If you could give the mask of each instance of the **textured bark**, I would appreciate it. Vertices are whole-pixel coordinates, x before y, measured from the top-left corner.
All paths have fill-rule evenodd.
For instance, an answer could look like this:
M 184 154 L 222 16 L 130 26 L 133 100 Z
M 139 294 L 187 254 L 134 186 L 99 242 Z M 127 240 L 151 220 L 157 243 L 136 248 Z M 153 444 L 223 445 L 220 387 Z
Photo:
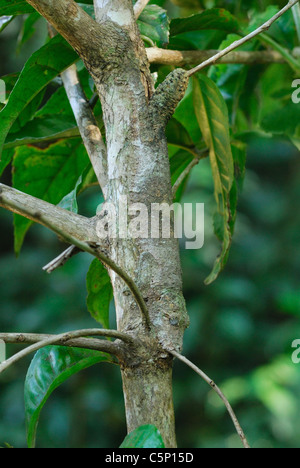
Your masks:
M 150 63 L 155 64 L 175 66 L 181 67 L 185 65 L 194 65 L 202 62 L 216 55 L 220 51 L 216 50 L 201 50 L 183 51 L 163 49 L 152 47 L 147 49 L 147 56 Z M 234 51 L 223 57 L 217 62 L 220 64 L 246 64 L 250 65 L 255 64 L 281 63 L 285 62 L 281 54 L 273 50 L 265 50 L 261 51 Z
M 146 54 L 136 24 L 131 0 L 94 0 L 97 23 L 86 16 L 74 2 L 69 0 L 26 0 L 45 16 L 48 20 L 70 43 L 80 55 L 94 80 L 101 100 L 106 134 L 107 156 L 107 201 L 113 203 L 118 210 L 120 196 L 126 196 L 128 203 L 144 203 L 150 212 L 152 202 L 172 204 L 172 192 L 165 126 L 185 92 L 188 80 L 183 70 L 176 71 L 159 89 L 155 94 Z M 116 273 L 110 269 L 116 307 L 118 330 L 133 336 L 139 341 L 140 346 L 127 346 L 120 361 L 122 374 L 128 432 L 143 424 L 155 424 L 161 432 L 167 447 L 176 447 L 174 416 L 172 397 L 172 359 L 166 349 L 181 350 L 184 331 L 189 323 L 182 291 L 182 283 L 178 241 L 172 235 L 170 239 L 120 239 L 109 239 L 109 253 L 113 261 L 123 269 L 137 284 L 148 307 L 151 324 L 150 330 L 134 298 L 128 288 Z
M 161 431 L 164 441 L 166 447 L 176 447 L 175 423 L 172 388 L 172 371 L 171 366 L 164 363 L 161 368 L 157 362 L 155 366 L 143 365 L 138 368 L 131 368 L 127 366 L 123 371 L 123 388 L 127 418 L 127 423 L 129 432 L 142 424 L 149 423 L 153 424 Z
M 128 354 L 122 364 L 122 373 L 128 432 L 140 425 L 150 423 L 156 425 L 161 432 L 168 447 L 176 446 L 172 400 L 171 366 L 172 362 L 161 348 L 181 349 L 184 330 L 187 324 L 185 304 L 182 294 L 182 286 L 178 242 L 174 239 L 150 239 L 121 239 L 111 242 L 111 256 L 137 283 L 148 306 L 152 328 L 150 332 L 146 329 L 142 316 L 131 296 L 115 274 L 111 272 L 117 315 L 118 329 L 134 335 L 144 342 L 150 340 L 152 351 L 145 354 L 142 361 L 139 356 L 135 360 Z M 126 67 L 118 67 L 103 79 L 93 75 L 101 98 L 106 130 L 108 173 L 108 201 L 113 203 L 117 207 L 121 195 L 126 195 L 128 203 L 144 203 L 150 214 L 151 203 L 165 203 L 172 204 L 172 196 L 168 152 L 163 123 L 157 126 L 148 102 L 148 98 L 141 75 L 140 63 L 133 59 L 134 53 L 139 50 L 133 43 L 132 51 L 128 50 L 127 57 L 120 56 L 120 62 L 126 63 Z M 161 111 L 167 114 L 168 106 Z

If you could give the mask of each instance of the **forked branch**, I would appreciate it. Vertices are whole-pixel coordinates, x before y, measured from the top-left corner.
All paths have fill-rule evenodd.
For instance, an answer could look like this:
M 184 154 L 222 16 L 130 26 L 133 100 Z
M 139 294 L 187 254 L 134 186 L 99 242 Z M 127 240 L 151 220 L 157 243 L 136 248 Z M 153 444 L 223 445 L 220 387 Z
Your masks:
M 105 352 L 115 355 L 119 352 L 119 348 L 115 342 L 93 338 L 82 337 L 78 338 L 71 338 L 68 342 L 58 338 L 53 345 L 71 347 L 95 350 Z M 47 339 L 57 337 L 56 335 L 50 334 L 24 333 L 0 333 L 0 340 L 7 344 L 12 344 L 29 345 L 39 343 Z M 122 334 L 113 330 L 104 330 L 100 329 L 99 335 L 102 337 L 108 337 L 120 340 L 132 345 L 132 338 L 126 334 Z
M 121 28 L 116 24 L 112 22 L 106 22 L 98 23 L 73 0 L 25 0 L 35 9 L 64 37 L 79 55 L 92 75 L 100 79 L 106 72 L 109 73 L 114 63 L 119 63 L 120 56 L 125 55 L 128 48 L 128 38 L 125 37 Z
M 132 344 L 134 340 L 129 335 L 112 330 L 95 329 L 87 329 L 72 331 L 56 335 L 47 336 L 38 341 L 19 352 L 14 355 L 0 364 L 0 374 L 6 370 L 9 367 L 17 362 L 21 359 L 30 354 L 37 351 L 42 348 L 51 345 L 71 346 L 71 342 L 79 338 L 92 336 L 111 337 L 121 340 L 130 344 Z M 116 355 L 118 354 L 118 347 L 115 343 L 105 342 L 100 342 L 99 340 L 98 350 L 100 350 L 112 353 Z M 11 342 L 11 336 L 4 334 L 0 334 L 1 339 L 5 342 Z M 20 340 L 20 336 L 26 340 L 26 335 L 20 334 L 18 343 Z M 33 340 L 32 335 L 29 339 Z M 16 341 L 18 339 L 15 335 Z M 109 346 L 106 344 L 109 343 Z

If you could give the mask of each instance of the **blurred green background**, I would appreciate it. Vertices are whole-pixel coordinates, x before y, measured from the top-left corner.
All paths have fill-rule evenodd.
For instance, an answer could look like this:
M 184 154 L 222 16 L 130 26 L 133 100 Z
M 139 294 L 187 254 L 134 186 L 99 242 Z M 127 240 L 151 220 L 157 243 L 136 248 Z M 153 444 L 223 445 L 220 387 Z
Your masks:
M 300 154 L 286 138 L 261 139 L 249 138 L 246 176 L 239 204 L 236 230 L 228 264 L 225 270 L 213 285 L 206 287 L 203 283 L 210 271 L 219 248 L 211 224 L 213 186 L 208 161 L 204 160 L 192 173 L 183 201 L 205 202 L 206 235 L 204 248 L 198 251 L 182 251 L 184 290 L 191 322 L 184 341 L 184 353 L 218 383 L 234 407 L 251 445 L 257 448 L 294 448 L 300 446 L 300 366 L 292 363 L 292 341 L 300 337 L 299 313 L 300 309 L 299 279 L 300 275 L 300 213 L 298 206 L 300 195 Z M 19 259 L 14 256 L 12 215 L 0 209 L 1 250 L 0 265 L 0 330 L 7 332 L 27 332 L 56 333 L 77 328 L 92 327 L 96 324 L 87 312 L 85 277 L 92 259 L 86 254 L 79 255 L 49 277 L 41 268 L 63 250 L 64 246 L 46 229 L 36 226 L 30 230 Z M 80 447 L 118 447 L 126 433 L 121 380 L 117 367 L 102 363 L 73 377 L 54 392 L 42 412 L 36 446 L 49 448 Z M 174 398 L 176 411 L 178 443 L 180 447 L 241 447 L 231 421 L 223 406 L 204 382 L 183 364 L 176 362 L 174 366 Z M 29 357 L 8 370 L 0 379 L 0 447 L 7 443 L 15 447 L 26 447 L 23 395 L 24 379 L 30 361 Z M 41 24 L 37 23 L 37 34 L 24 46 L 19 54 L 15 53 L 21 19 L 9 26 L 0 36 L 0 75 L 20 70 L 28 57 L 44 40 L 46 32 Z M 80 212 L 93 214 L 100 195 L 95 188 L 80 197 Z M 233 8 L 234 2 L 227 1 L 210 3 Z M 10 185 L 10 174 L 8 169 L 1 180 Z M 20 347 L 10 345 L 7 350 L 10 355 Z M 179 10 L 173 6 L 169 12 L 175 16 Z M 264 73 L 265 67 L 260 66 L 254 72 Z M 112 307 L 111 321 L 112 327 L 114 323 Z

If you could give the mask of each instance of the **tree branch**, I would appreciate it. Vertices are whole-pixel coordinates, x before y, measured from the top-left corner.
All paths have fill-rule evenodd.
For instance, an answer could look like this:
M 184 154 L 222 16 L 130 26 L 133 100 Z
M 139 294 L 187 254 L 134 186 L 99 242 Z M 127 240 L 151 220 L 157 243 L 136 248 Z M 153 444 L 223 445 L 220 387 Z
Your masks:
M 105 21 L 99 24 L 94 20 L 73 0 L 25 0 L 34 8 L 66 39 L 83 60 L 87 68 L 94 77 L 100 78 L 106 70 L 108 74 L 112 68 L 119 65 L 120 56 L 126 56 L 128 48 L 129 39 L 122 30 L 116 23 Z
M 255 37 L 270 28 L 272 24 L 286 12 L 299 2 L 299 0 L 291 0 L 288 4 L 269 20 L 262 25 L 254 31 L 249 34 L 243 38 L 234 42 L 228 47 L 222 50 L 209 59 L 205 61 L 196 67 L 192 69 L 187 72 L 188 76 L 191 76 L 201 70 L 213 64 L 226 55 Z
M 85 147 L 87 151 L 104 196 L 105 199 L 107 195 L 107 159 L 106 148 L 99 128 L 93 113 L 82 88 L 78 77 L 76 65 L 73 65 L 61 74 L 62 80 L 71 106 Z
M 10 366 L 18 361 L 24 357 L 46 346 L 58 344 L 64 346 L 66 346 L 69 341 L 74 339 L 79 338 L 90 336 L 111 336 L 128 342 L 133 343 L 133 339 L 127 335 L 113 330 L 93 329 L 83 329 L 60 334 L 58 335 L 47 336 L 47 338 L 38 341 L 24 349 L 5 361 L 0 364 L 0 374 L 6 370 Z M 118 351 L 116 345 L 114 348 L 110 347 L 116 352 Z M 1 339 L 5 340 L 5 333 Z
M 137 20 L 143 11 L 145 7 L 146 7 L 150 0 L 137 0 L 137 1 L 134 6 L 134 11 L 135 17 Z
M 62 340 L 57 340 L 53 345 L 88 349 L 100 351 L 110 353 L 115 355 L 118 351 L 118 347 L 115 343 L 110 341 L 93 338 L 86 338 L 73 338 L 66 342 Z M 4 341 L 7 344 L 19 344 L 23 345 L 27 344 L 29 345 L 41 342 L 49 338 L 55 337 L 57 335 L 46 334 L 24 333 L 0 333 L 0 340 Z M 109 334 L 105 335 L 102 336 L 110 336 Z
M 218 50 L 204 50 L 182 51 L 162 49 L 155 47 L 151 47 L 146 49 L 148 59 L 151 64 L 165 65 L 183 67 L 181 66 L 192 65 L 215 57 L 219 52 Z M 218 60 L 218 63 L 223 64 L 244 64 L 248 65 L 257 64 L 280 63 L 285 63 L 285 61 L 281 54 L 272 50 L 265 50 L 263 51 L 255 51 L 251 52 L 243 51 L 234 51 L 223 57 Z
M 150 99 L 154 91 L 154 83 L 151 75 L 144 45 L 137 24 L 133 9 L 133 4 L 132 0 L 94 0 L 95 16 L 99 25 L 106 24 L 110 24 L 112 28 L 120 28 L 120 33 L 121 43 L 118 47 L 123 44 L 123 50 L 116 54 L 120 58 L 116 68 L 117 73 L 116 80 L 120 80 L 121 68 L 131 69 L 131 80 L 133 79 L 134 71 L 138 72 L 137 78 L 142 81 L 147 99 Z M 123 36 L 129 38 L 128 43 L 124 40 Z M 110 45 L 108 49 L 110 55 L 112 50 Z M 95 79 L 96 87 L 100 81 Z M 135 56 L 138 62 L 131 60 Z M 91 74 L 94 71 L 90 70 Z M 126 65 L 128 59 L 129 63 Z M 99 95 L 102 94 L 100 90 Z
M 250 446 L 243 431 L 237 418 L 229 402 L 223 393 L 213 380 L 210 379 L 205 373 L 189 360 L 183 356 L 179 353 L 173 350 L 168 352 L 180 360 L 192 369 L 214 390 L 224 403 L 233 422 L 237 432 L 243 444 L 244 448 L 250 448 Z
M 87 218 L 53 205 L 47 202 L 0 183 L 0 206 L 10 211 L 25 217 L 50 229 L 58 235 L 68 242 L 68 238 L 75 238 L 80 241 L 97 242 L 98 238 L 95 231 L 95 220 Z

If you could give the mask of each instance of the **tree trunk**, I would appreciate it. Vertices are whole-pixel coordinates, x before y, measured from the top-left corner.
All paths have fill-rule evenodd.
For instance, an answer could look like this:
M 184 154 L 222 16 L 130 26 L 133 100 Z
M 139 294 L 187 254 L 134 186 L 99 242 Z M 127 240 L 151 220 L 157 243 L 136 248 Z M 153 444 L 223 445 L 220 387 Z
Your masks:
M 172 393 L 172 360 L 163 348 L 181 350 L 183 334 L 188 322 L 182 291 L 182 284 L 178 242 L 174 237 L 169 239 L 152 239 L 149 225 L 148 238 L 110 239 L 110 253 L 113 260 L 129 274 L 137 284 L 147 304 L 150 316 L 151 326 L 150 331 L 134 300 L 122 281 L 112 271 L 111 275 L 116 306 L 118 329 L 139 338 L 143 344 L 139 353 L 127 353 L 122 364 L 122 375 L 128 432 L 143 424 L 154 424 L 161 432 L 167 447 L 176 447 Z M 126 56 L 122 53 L 101 81 L 94 77 L 101 98 L 106 132 L 108 176 L 108 195 L 107 202 L 113 203 L 116 209 L 117 219 L 124 216 L 129 225 L 130 215 L 137 216 L 133 212 L 126 215 L 126 206 L 119 206 L 121 200 L 126 200 L 129 208 L 134 204 L 141 203 L 147 207 L 149 220 L 152 203 L 172 205 L 172 195 L 168 151 L 164 130 L 165 119 L 160 116 L 161 124 L 149 102 L 153 87 L 144 47 L 141 42 L 133 15 L 131 0 L 121 2 L 132 19 L 124 27 L 131 37 Z M 162 109 L 162 114 L 166 113 L 166 109 Z M 122 227 L 118 226 L 119 235 Z
M 185 92 L 189 80 L 183 70 L 176 70 L 155 93 L 145 49 L 138 30 L 131 0 L 94 0 L 97 23 L 89 17 L 71 0 L 27 0 L 67 39 L 81 57 L 94 80 L 102 105 L 107 147 L 107 171 L 106 202 L 114 205 L 118 221 L 121 216 L 129 223 L 131 217 L 137 214 L 129 210 L 137 203 L 147 207 L 149 218 L 153 204 L 172 204 L 172 192 L 167 142 L 165 135 L 165 126 Z M 166 349 L 181 351 L 184 331 L 189 324 L 183 295 L 178 240 L 174 238 L 174 227 L 172 226 L 170 238 L 152 238 L 149 225 L 148 238 L 125 236 L 119 223 L 116 238 L 112 236 L 108 239 L 110 258 L 133 279 L 138 286 L 148 307 L 150 319 L 150 327 L 142 314 L 128 288 L 114 272 L 110 271 L 116 307 L 118 330 L 134 336 L 141 344 L 138 349 L 127 346 L 121 365 L 128 432 L 143 424 L 154 424 L 160 430 L 167 447 L 176 447 L 172 393 L 172 359 Z M 127 203 L 129 214 L 119 202 Z

